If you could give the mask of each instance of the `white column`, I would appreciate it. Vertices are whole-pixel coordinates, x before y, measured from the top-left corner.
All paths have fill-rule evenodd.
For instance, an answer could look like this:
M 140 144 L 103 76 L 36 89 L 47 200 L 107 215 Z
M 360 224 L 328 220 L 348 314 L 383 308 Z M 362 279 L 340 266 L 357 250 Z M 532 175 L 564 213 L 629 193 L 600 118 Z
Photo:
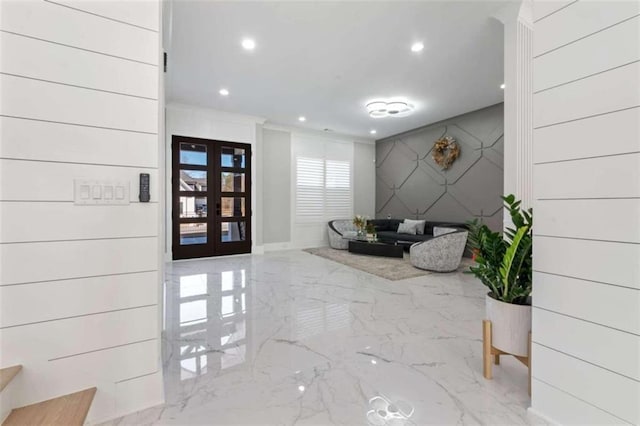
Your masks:
M 504 194 L 515 194 L 517 198 L 522 200 L 522 205 L 527 208 L 532 206 L 532 141 L 533 137 L 532 114 L 532 68 L 533 32 L 531 4 L 530 0 L 525 0 L 521 3 L 510 3 L 502 9 L 494 16 L 504 24 L 504 119 Z M 510 226 L 511 222 L 507 211 L 505 214 L 505 227 Z

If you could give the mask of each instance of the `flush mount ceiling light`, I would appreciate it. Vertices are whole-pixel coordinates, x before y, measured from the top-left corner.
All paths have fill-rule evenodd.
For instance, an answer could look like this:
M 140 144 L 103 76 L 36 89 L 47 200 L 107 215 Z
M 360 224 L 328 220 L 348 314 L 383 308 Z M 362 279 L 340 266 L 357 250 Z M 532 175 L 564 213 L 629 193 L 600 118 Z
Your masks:
M 411 45 L 411 51 L 416 53 L 422 51 L 424 48 L 424 44 L 421 42 L 416 42 Z
M 500 89 L 503 89 L 504 90 L 506 86 L 504 83 L 500 85 Z
M 414 110 L 414 106 L 406 100 L 397 100 L 376 100 L 368 103 L 366 107 L 368 114 L 373 118 L 381 118 L 389 116 L 401 117 L 409 115 Z
M 229 93 L 228 89 L 223 88 L 219 90 L 219 94 L 223 96 L 228 96 L 229 94 Z
M 255 41 L 253 39 L 245 38 L 247 39 L 243 39 L 241 43 L 242 47 L 246 50 L 251 50 L 255 49 L 256 45 Z
M 378 132 L 374 129 L 372 129 L 371 131 L 370 129 L 370 134 L 374 135 L 375 134 Z
M 298 119 L 300 122 L 304 122 L 306 121 L 306 117 L 302 116 L 298 117 Z

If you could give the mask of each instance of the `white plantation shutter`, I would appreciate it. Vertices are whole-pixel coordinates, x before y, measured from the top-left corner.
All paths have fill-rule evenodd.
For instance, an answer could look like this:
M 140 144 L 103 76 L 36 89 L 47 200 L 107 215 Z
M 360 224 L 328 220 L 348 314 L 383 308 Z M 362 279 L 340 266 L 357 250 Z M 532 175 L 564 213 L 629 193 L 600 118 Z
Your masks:
M 292 212 L 294 225 L 292 229 L 293 234 L 292 239 L 309 240 L 321 233 L 326 234 L 326 222 L 335 219 L 347 219 L 353 216 L 353 166 L 354 144 L 350 142 L 323 137 L 299 134 L 292 134 L 292 157 L 294 164 L 295 176 L 292 176 L 294 200 Z
M 351 180 L 351 163 L 347 161 L 325 160 L 325 219 L 328 220 L 339 218 L 348 218 L 351 216 L 352 206 Z
M 349 161 L 326 160 L 319 158 L 297 157 L 296 162 L 296 222 L 301 223 L 317 223 L 339 218 L 349 218 L 352 214 L 351 165 Z
M 323 220 L 324 216 L 324 159 L 312 158 L 298 157 L 296 167 L 296 216 L 299 222 L 319 222 Z

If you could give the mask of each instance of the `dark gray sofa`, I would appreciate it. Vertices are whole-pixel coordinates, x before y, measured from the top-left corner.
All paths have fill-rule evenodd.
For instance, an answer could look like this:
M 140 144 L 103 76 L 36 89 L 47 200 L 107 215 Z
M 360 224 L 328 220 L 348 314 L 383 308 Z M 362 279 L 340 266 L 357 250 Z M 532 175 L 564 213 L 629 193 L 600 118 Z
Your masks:
M 398 225 L 403 222 L 403 219 L 372 219 L 367 222 L 370 223 L 375 227 L 378 239 L 383 242 L 396 242 L 403 245 L 410 246 L 415 243 L 428 240 L 434 237 L 433 228 L 436 227 L 446 227 L 466 229 L 467 225 L 463 223 L 459 223 L 432 221 L 426 221 L 425 224 L 424 235 L 397 234 Z

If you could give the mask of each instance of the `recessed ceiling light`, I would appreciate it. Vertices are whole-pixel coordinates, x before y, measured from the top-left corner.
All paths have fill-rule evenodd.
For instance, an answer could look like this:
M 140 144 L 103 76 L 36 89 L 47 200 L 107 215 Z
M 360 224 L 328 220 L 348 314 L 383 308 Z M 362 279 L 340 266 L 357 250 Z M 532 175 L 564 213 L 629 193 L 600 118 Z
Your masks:
M 252 39 L 243 39 L 241 45 L 242 43 L 242 47 L 246 50 L 253 50 L 256 46 L 256 44 L 254 40 Z
M 505 89 L 506 85 L 504 83 L 500 85 L 501 90 L 502 89 Z
M 375 134 L 378 132 L 374 129 L 372 129 L 371 131 L 370 129 L 370 134 Z
M 300 122 L 304 122 L 306 121 L 306 117 L 302 116 L 298 117 L 298 119 Z
M 424 48 L 424 44 L 421 42 L 416 42 L 411 45 L 411 51 L 414 52 L 419 52 L 423 50 Z
M 219 94 L 223 96 L 227 96 L 229 95 L 229 91 L 227 89 L 223 88 L 219 90 Z

